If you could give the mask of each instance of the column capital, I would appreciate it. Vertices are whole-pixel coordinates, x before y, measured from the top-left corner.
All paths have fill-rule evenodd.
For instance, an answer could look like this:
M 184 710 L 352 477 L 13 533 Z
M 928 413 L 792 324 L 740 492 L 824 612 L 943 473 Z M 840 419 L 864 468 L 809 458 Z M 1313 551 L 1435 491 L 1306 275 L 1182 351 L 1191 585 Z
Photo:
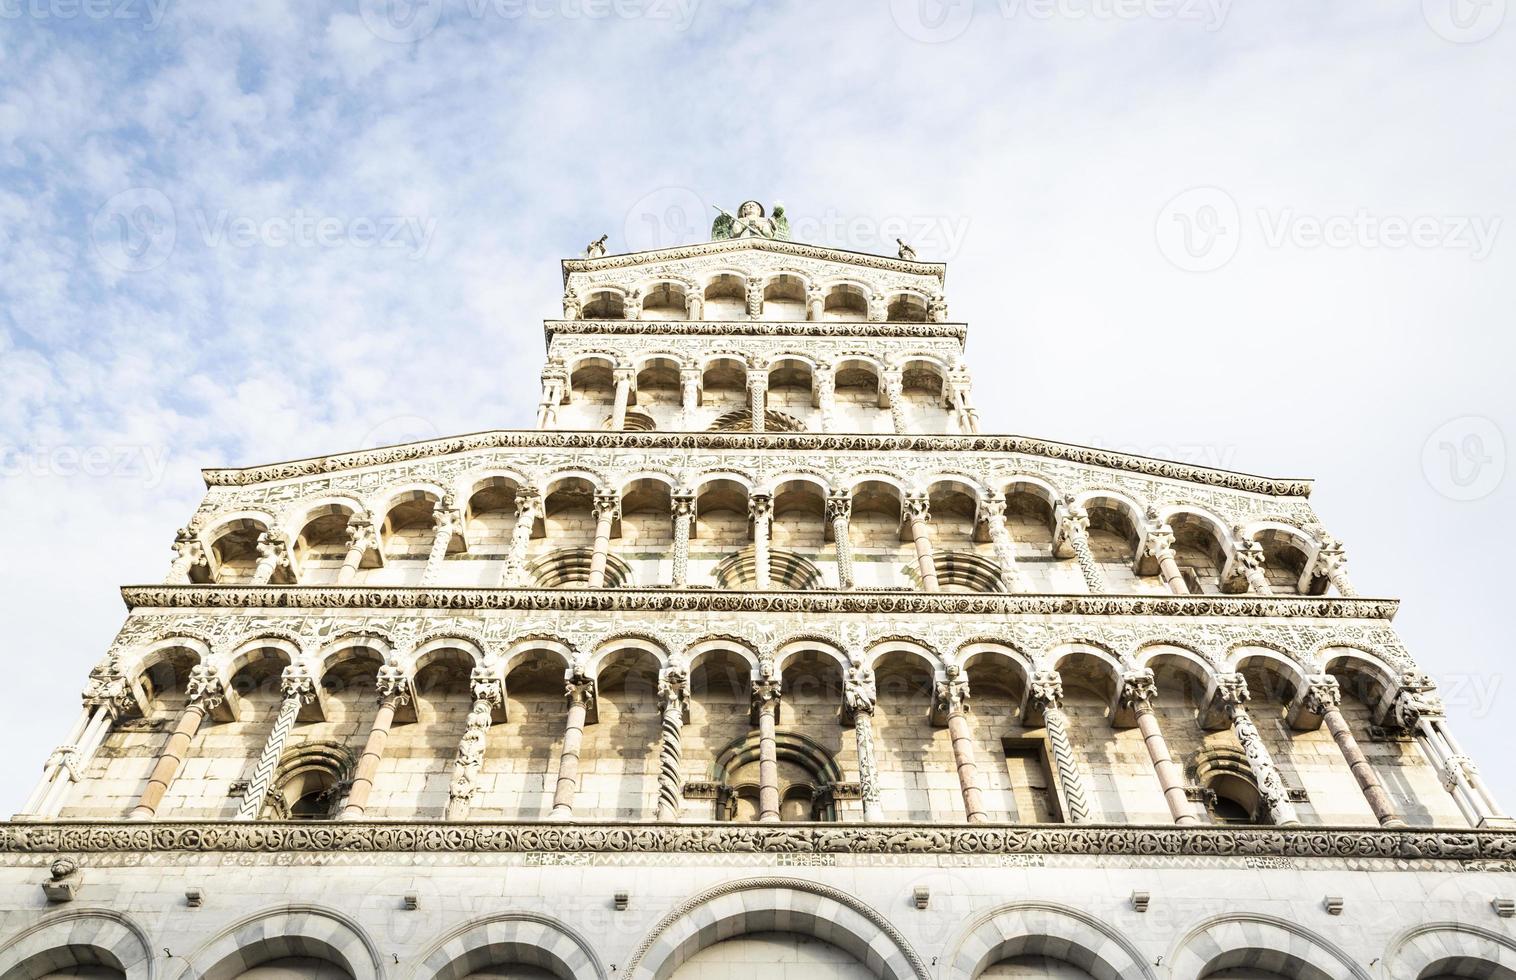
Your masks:
M 1138 710 L 1151 707 L 1151 703 L 1157 694 L 1154 671 L 1148 668 L 1123 671 L 1118 699 L 1121 705 L 1128 710 Z
M 748 500 L 749 517 L 756 521 L 762 519 L 770 519 L 773 515 L 773 495 L 766 493 L 750 493 Z
M 413 693 L 410 679 L 398 664 L 386 663 L 379 666 L 375 682 L 377 699 L 380 705 L 394 708 L 411 703 Z
M 487 702 L 493 710 L 504 707 L 504 685 L 496 669 L 487 667 L 474 667 L 470 674 L 470 688 L 473 699 L 477 702 Z
M 1445 709 L 1441 698 L 1429 688 L 1403 686 L 1395 694 L 1391 704 L 1389 718 L 1395 726 L 1409 732 L 1416 732 L 1423 720 L 1438 719 L 1445 717 Z
M 282 673 L 280 685 L 281 694 L 284 699 L 298 699 L 302 705 L 312 704 L 317 698 L 315 682 L 309 670 L 302 664 L 293 664 L 286 667 Z
M 433 527 L 438 533 L 455 529 L 461 524 L 462 516 L 452 496 L 448 494 L 443 497 L 434 508 L 432 513 Z
M 515 512 L 517 521 L 538 516 L 542 501 L 541 495 L 537 488 L 530 486 L 517 487 L 514 497 Z
M 659 674 L 657 694 L 660 708 L 665 710 L 676 705 L 682 712 L 687 711 L 690 694 L 688 669 L 682 664 L 674 663 L 663 669 Z
M 223 704 L 226 698 L 226 691 L 221 679 L 208 664 L 196 664 L 190 670 L 186 685 L 187 700 L 189 705 L 196 706 L 209 713 Z
M 934 293 L 929 300 L 928 307 L 928 314 L 931 322 L 946 322 L 948 318 L 948 303 L 943 293 Z
M 1306 686 L 1303 696 L 1303 703 L 1307 711 L 1316 716 L 1324 715 L 1330 710 L 1340 707 L 1343 699 L 1339 683 L 1336 678 L 1329 675 L 1311 675 L 1305 678 Z
M 288 567 L 290 563 L 289 552 L 289 540 L 283 532 L 275 530 L 265 530 L 259 534 L 255 544 L 255 548 L 261 560 L 272 560 L 275 568 L 282 567 Z
M 376 529 L 370 516 L 366 512 L 357 511 L 350 517 L 345 529 L 349 549 L 360 548 L 367 551 L 378 547 L 378 539 Z
M 938 681 L 934 689 L 936 711 L 941 714 L 950 716 L 956 714 L 966 713 L 971 695 L 969 681 L 956 670 L 951 670 L 946 680 Z
M 636 376 L 635 369 L 631 364 L 617 363 L 612 368 L 612 374 L 613 382 L 618 384 L 624 382 L 631 386 L 635 385 Z
M 833 489 L 828 492 L 825 505 L 827 521 L 834 521 L 839 518 L 850 519 L 852 503 L 852 497 L 850 491 L 843 489 Z
M 995 491 L 978 502 L 978 521 L 985 522 L 1004 521 L 1007 508 L 1007 499 L 1004 494 Z
M 872 715 L 877 705 L 877 688 L 875 676 L 872 671 L 855 663 L 847 669 L 843 694 L 844 710 L 844 720 L 849 721 L 859 713 Z
M 620 516 L 621 497 L 618 491 L 599 490 L 594 493 L 592 507 L 596 520 L 607 519 L 614 520 Z
M 138 712 L 139 707 L 136 697 L 119 665 L 117 657 L 113 653 L 91 670 L 82 693 L 83 703 L 89 707 L 103 707 L 109 711 L 113 719 Z
M 913 493 L 906 496 L 902 502 L 902 511 L 907 520 L 914 521 L 918 520 L 925 521 L 930 521 L 930 499 L 928 493 Z
M 1215 697 L 1223 707 L 1230 709 L 1243 708 L 1251 697 L 1245 678 L 1241 673 L 1219 673 L 1215 677 Z
M 782 694 L 781 680 L 770 673 L 766 674 L 752 681 L 751 692 L 751 705 L 752 721 L 756 723 L 759 715 L 767 707 L 771 705 L 777 716 Z
M 671 492 L 671 512 L 674 517 L 686 516 L 694 516 L 696 505 L 696 492 L 691 488 L 677 488 Z
M 1155 519 L 1151 519 L 1146 526 L 1143 541 L 1144 556 L 1158 562 L 1175 558 L 1175 532 L 1167 522 Z
M 571 668 L 565 677 L 565 695 L 567 702 L 571 705 L 582 705 L 587 708 L 593 708 L 597 697 L 594 680 L 579 668 Z

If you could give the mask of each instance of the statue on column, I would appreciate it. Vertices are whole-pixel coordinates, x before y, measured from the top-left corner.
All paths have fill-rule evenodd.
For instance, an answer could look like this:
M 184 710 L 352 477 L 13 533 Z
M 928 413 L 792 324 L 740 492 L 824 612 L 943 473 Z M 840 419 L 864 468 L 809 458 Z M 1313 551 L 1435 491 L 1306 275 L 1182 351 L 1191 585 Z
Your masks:
M 712 226 L 712 240 L 755 238 L 790 240 L 790 227 L 782 205 L 776 203 L 773 208 L 773 214 L 771 218 L 758 201 L 750 200 L 743 203 L 735 215 L 717 206 L 719 213 Z
M 606 255 L 606 243 L 608 239 L 608 233 L 591 242 L 586 249 L 586 254 L 588 258 L 597 258 Z

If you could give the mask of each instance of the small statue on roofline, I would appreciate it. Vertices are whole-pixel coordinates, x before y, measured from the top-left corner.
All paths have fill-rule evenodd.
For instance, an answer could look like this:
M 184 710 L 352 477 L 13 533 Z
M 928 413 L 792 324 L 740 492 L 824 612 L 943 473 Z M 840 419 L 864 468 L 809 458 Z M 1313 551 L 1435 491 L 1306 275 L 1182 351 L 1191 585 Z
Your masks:
M 782 204 L 774 204 L 771 218 L 759 202 L 750 200 L 741 204 L 735 216 L 717 205 L 718 215 L 713 224 L 712 240 L 755 238 L 790 240 L 790 228 Z

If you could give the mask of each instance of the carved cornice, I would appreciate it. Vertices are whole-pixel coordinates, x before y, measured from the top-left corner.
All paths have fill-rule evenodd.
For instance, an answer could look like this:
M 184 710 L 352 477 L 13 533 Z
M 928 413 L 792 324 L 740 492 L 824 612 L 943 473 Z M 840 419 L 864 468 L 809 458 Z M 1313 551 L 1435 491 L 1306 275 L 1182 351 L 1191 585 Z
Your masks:
M 828 261 L 859 267 L 915 275 L 932 276 L 945 282 L 946 264 L 901 260 L 897 258 L 773 239 L 746 238 L 715 241 L 663 249 L 603 256 L 595 258 L 568 259 L 562 260 L 562 274 L 565 285 L 573 272 L 601 272 L 658 263 L 743 252 L 769 252 L 782 255 Z
M 965 615 L 1076 615 L 1081 616 L 1282 618 L 1340 620 L 1393 620 L 1399 600 L 1298 596 L 1212 595 L 1124 595 L 869 593 L 833 591 L 740 591 L 660 589 L 558 589 L 164 585 L 123 586 L 122 595 L 128 608 L 326 608 L 608 611 L 672 611 L 810 613 L 895 613 Z
M 705 321 L 551 320 L 543 322 L 545 338 L 549 343 L 556 336 L 593 335 L 650 335 L 667 336 L 704 335 L 721 337 L 749 336 L 872 338 L 944 338 L 965 341 L 968 327 L 961 323 L 884 322 L 774 321 Z
M 494 430 L 485 432 L 382 448 L 246 468 L 211 468 L 201 471 L 207 486 L 246 486 L 273 481 L 287 480 L 487 449 L 617 449 L 659 451 L 696 450 L 734 451 L 775 450 L 798 454 L 849 451 L 877 454 L 917 452 L 1020 453 L 1151 476 L 1279 497 L 1309 497 L 1312 488 L 1309 480 L 1271 478 L 1013 435 L 894 435 L 787 433 L 709 433 Z
M 1161 857 L 1252 857 L 1381 859 L 1484 862 L 1476 870 L 1516 870 L 1516 831 L 1403 829 L 1261 828 L 1083 825 L 999 825 L 847 824 L 781 825 L 620 822 L 616 823 L 268 822 L 140 822 L 0 823 L 0 854 L 207 853 L 439 853 L 704 853 L 988 855 L 1026 854 Z

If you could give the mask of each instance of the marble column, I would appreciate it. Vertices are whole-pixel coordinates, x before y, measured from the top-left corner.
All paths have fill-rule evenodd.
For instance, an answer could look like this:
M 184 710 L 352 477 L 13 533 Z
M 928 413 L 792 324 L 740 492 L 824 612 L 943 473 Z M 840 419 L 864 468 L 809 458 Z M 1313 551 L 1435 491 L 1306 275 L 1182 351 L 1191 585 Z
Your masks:
M 1017 565 L 1013 542 L 1008 529 L 1006 518 L 1007 501 L 1003 494 L 995 493 L 986 498 L 980 505 L 980 519 L 984 522 L 1000 568 L 1002 582 L 1008 592 L 1028 592 L 1026 583 Z
M 368 514 L 360 511 L 354 513 L 350 516 L 345 530 L 348 548 L 336 580 L 336 585 L 350 585 L 354 581 L 366 555 L 378 547 L 378 538 L 372 521 Z
M 878 821 L 883 819 L 877 767 L 873 742 L 872 721 L 877 705 L 877 688 L 872 672 L 856 664 L 848 669 L 844 690 L 844 722 L 850 721 L 854 729 L 859 771 L 859 777 L 864 817 L 865 821 Z
M 766 282 L 761 278 L 753 278 L 748 280 L 746 287 L 746 303 L 748 318 L 752 320 L 761 320 L 763 316 Z
M 56 750 L 44 766 L 44 779 L 34 792 L 24 811 L 38 818 L 55 818 L 64 806 L 72 786 L 82 780 L 84 773 L 108 735 L 115 720 L 127 710 L 131 702 L 126 686 L 126 678 L 109 665 L 93 670 L 84 698 L 84 709 L 67 742 Z
M 822 321 L 825 317 L 825 302 L 826 294 L 820 286 L 814 285 L 808 285 L 806 292 L 807 320 L 814 322 Z
M 967 714 L 970 693 L 967 678 L 960 677 L 955 667 L 949 671 L 948 679 L 937 683 L 935 693 L 937 711 L 945 716 L 965 809 L 966 820 L 970 823 L 984 823 L 987 818 L 978 781 L 971 727 Z
M 1327 535 L 1322 541 L 1313 564 L 1313 575 L 1326 578 L 1342 597 L 1356 598 L 1358 594 L 1349 578 L 1346 570 L 1347 560 L 1342 543 Z
M 930 514 L 929 497 L 925 494 L 915 494 L 906 497 L 902 504 L 909 524 L 917 559 L 918 571 L 922 589 L 928 592 L 939 592 L 940 588 L 936 573 L 935 558 L 930 533 L 929 522 Z
M 682 767 L 682 729 L 688 712 L 690 695 L 687 669 L 681 664 L 673 664 L 662 671 L 659 680 L 658 693 L 661 716 L 661 734 L 659 764 L 658 795 L 655 816 L 661 822 L 677 821 L 681 811 L 684 777 Z
M 565 366 L 560 362 L 550 361 L 541 373 L 541 396 L 538 409 L 537 428 L 542 429 L 549 429 L 556 426 L 559 407 L 567 387 L 568 380 Z
M 260 586 L 269 584 L 277 571 L 290 568 L 288 542 L 280 532 L 266 531 L 259 535 L 255 546 L 259 556 L 250 584 Z
M 456 751 L 444 819 L 455 821 L 467 819 L 478 789 L 478 779 L 486 753 L 487 736 L 492 724 L 494 712 L 504 704 L 503 682 L 492 669 L 475 667 L 471 674 L 471 690 L 473 704 L 465 723 L 465 729 Z
M 1467 821 L 1475 828 L 1491 825 L 1509 826 L 1509 819 L 1482 781 L 1477 768 L 1449 731 L 1441 698 L 1433 693 L 1430 681 L 1412 672 L 1394 697 L 1390 718 L 1397 725 L 1414 736 L 1421 749 L 1441 775 L 1443 787 L 1452 797 Z
M 761 362 L 754 361 L 749 364 L 747 375 L 747 386 L 753 433 L 760 433 L 766 431 L 766 415 L 767 407 L 766 400 L 768 385 L 767 366 Z
M 905 412 L 903 385 L 903 372 L 899 367 L 891 366 L 885 368 L 882 380 L 888 402 L 893 431 L 897 434 L 904 434 L 909 430 Z
M 172 783 L 205 717 L 225 700 L 225 693 L 222 683 L 206 665 L 199 664 L 192 668 L 186 687 L 187 705 L 161 751 L 138 803 L 128 816 L 133 819 L 151 819 L 155 814 L 167 790 Z
M 780 820 L 776 728 L 781 691 L 780 680 L 766 670 L 763 676 L 753 682 L 752 697 L 753 713 L 759 735 L 759 822 L 776 822 Z
M 248 788 L 244 793 L 237 816 L 238 820 L 252 820 L 258 817 L 270 790 L 285 743 L 296 722 L 300 709 L 316 699 L 315 680 L 303 666 L 293 665 L 284 670 L 281 680 L 282 701 L 272 729 L 264 745 Z
M 379 765 L 383 757 L 389 733 L 398 708 L 411 702 L 411 684 L 398 667 L 387 664 L 380 667 L 376 680 L 378 709 L 356 767 L 350 790 L 340 814 L 340 819 L 350 820 L 363 818 Z
M 816 394 L 821 430 L 825 434 L 835 431 L 836 424 L 835 415 L 836 410 L 835 399 L 835 367 L 829 363 L 822 363 L 817 366 L 815 373 Z
M 681 367 L 680 374 L 681 407 L 679 425 L 686 430 L 693 430 L 699 404 L 702 373 L 698 367 Z
M 1132 713 L 1143 739 L 1171 816 L 1177 825 L 1186 826 L 1198 823 L 1198 818 L 1187 796 L 1183 771 L 1173 760 L 1162 732 L 1152 703 L 1156 696 L 1156 685 L 1153 671 L 1148 668 L 1123 672 L 1119 700 L 1123 709 Z
M 43 774 L 19 812 L 20 816 L 43 816 L 42 805 L 60 774 L 74 780 L 78 780 L 78 744 L 99 710 L 86 702 L 65 740 L 55 749 L 43 766 Z
M 851 590 L 855 584 L 855 570 L 850 535 L 851 494 L 845 490 L 833 490 L 828 493 L 826 504 L 826 515 L 832 527 L 838 572 L 839 587 L 844 590 Z
M 1091 812 L 1084 791 L 1081 774 L 1070 742 L 1068 718 L 1062 707 L 1063 690 L 1060 675 L 1055 671 L 1038 671 L 1031 677 L 1029 692 L 1029 706 L 1035 715 L 1040 715 L 1047 734 L 1058 776 L 1067 818 L 1072 823 L 1086 823 L 1091 821 Z
M 595 492 L 593 503 L 593 510 L 596 522 L 593 547 L 587 583 L 587 588 L 599 588 L 604 587 L 609 554 L 610 540 L 614 521 L 619 514 L 620 502 L 619 492 Z
M 462 518 L 451 497 L 447 495 L 434 508 L 432 517 L 434 533 L 422 579 L 422 586 L 436 585 L 441 575 L 448 551 L 454 536 L 461 532 Z
M 703 295 L 696 284 L 690 284 L 687 289 L 686 298 L 686 306 L 688 319 L 692 321 L 699 321 L 704 319 Z
M 192 583 L 191 572 L 194 567 L 207 565 L 204 549 L 196 533 L 189 528 L 183 528 L 178 531 L 174 542 L 175 557 L 171 564 L 170 570 L 163 584 L 178 585 Z
M 1274 593 L 1265 573 L 1264 568 L 1266 559 L 1262 545 L 1256 541 L 1240 538 L 1234 545 L 1234 561 L 1246 584 L 1246 589 L 1254 594 L 1267 596 Z
M 576 668 L 566 677 L 565 690 L 567 705 L 564 734 L 556 783 L 551 819 L 564 820 L 572 818 L 580 777 L 580 755 L 582 747 L 583 730 L 596 695 L 593 679 Z
M 1177 562 L 1177 556 L 1174 547 L 1175 535 L 1171 526 L 1154 515 L 1150 515 L 1143 543 L 1144 557 L 1155 564 L 1160 575 L 1169 591 L 1177 595 L 1188 595 L 1190 591 Z
M 1246 707 L 1250 694 L 1242 674 L 1221 674 L 1217 678 L 1217 696 L 1221 707 L 1229 721 L 1252 770 L 1264 806 L 1272 822 L 1280 826 L 1298 825 L 1300 821 L 1281 776 Z
M 684 588 L 688 585 L 689 548 L 692 522 L 695 514 L 696 496 L 694 490 L 685 488 L 673 491 L 671 498 L 671 513 L 673 526 L 672 585 L 677 588 Z
M 1076 560 L 1088 590 L 1092 594 L 1104 594 L 1108 591 L 1103 573 L 1094 559 L 1088 536 L 1089 516 L 1085 509 L 1071 497 L 1067 497 L 1059 503 L 1056 514 L 1057 521 L 1054 539 L 1054 552 L 1060 557 L 1073 556 Z
M 771 495 L 759 493 L 749 495 L 749 512 L 753 526 L 755 587 L 760 590 L 766 590 L 771 587 L 770 548 L 771 528 L 773 511 L 773 499 Z
M 502 570 L 501 583 L 502 587 L 519 587 L 527 584 L 527 563 L 533 526 L 541 507 L 541 497 L 535 488 L 522 486 L 516 489 L 514 502 L 515 514 L 506 561 Z
M 1328 675 L 1314 675 L 1307 678 L 1308 685 L 1304 698 L 1305 707 L 1308 712 L 1321 718 L 1354 776 L 1371 810 L 1382 827 L 1399 828 L 1406 825 L 1361 749 L 1341 710 L 1341 691 L 1336 679 Z
M 612 431 L 621 431 L 625 429 L 627 411 L 634 379 L 634 369 L 629 366 L 616 366 L 613 370 L 614 394 L 610 425 Z

